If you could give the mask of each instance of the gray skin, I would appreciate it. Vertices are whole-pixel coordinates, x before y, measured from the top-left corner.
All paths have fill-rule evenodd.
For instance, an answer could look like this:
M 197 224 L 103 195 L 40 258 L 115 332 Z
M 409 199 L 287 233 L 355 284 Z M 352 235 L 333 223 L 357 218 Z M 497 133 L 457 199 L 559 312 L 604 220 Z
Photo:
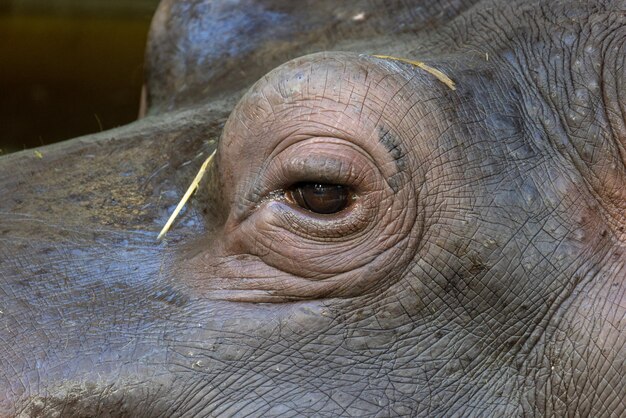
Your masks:
M 626 89 L 626 4 L 622 1 L 390 1 L 166 0 L 157 11 L 148 44 L 145 118 L 131 125 L 41 149 L 43 159 L 28 151 L 0 158 L 0 416 L 55 417 L 128 416 L 475 416 L 624 416 L 626 412 Z M 336 214 L 319 215 L 301 207 L 292 197 L 300 181 L 344 185 L 351 190 L 349 206 Z M 163 242 L 155 238 L 202 163 L 217 146 L 217 156 L 195 195 Z M 420 60 L 448 75 L 456 84 L 455 91 L 421 68 L 371 54 Z

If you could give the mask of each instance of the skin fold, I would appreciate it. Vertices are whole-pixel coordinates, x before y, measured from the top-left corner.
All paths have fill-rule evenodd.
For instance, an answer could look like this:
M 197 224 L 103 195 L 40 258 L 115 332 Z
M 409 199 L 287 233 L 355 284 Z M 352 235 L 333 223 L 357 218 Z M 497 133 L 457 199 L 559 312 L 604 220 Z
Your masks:
M 147 72 L 141 119 L 134 124 L 40 149 L 43 159 L 28 151 L 0 157 L 0 417 L 353 416 L 624 416 L 626 412 L 626 65 L 626 4 L 622 1 L 400 1 L 163 0 L 154 18 L 146 53 Z M 198 189 L 162 242 L 155 239 L 204 161 L 216 149 L 216 155 Z M 315 213 L 324 198 L 329 189 L 340 203 L 329 213 Z M 411 61 L 419 61 L 451 78 L 455 89 Z

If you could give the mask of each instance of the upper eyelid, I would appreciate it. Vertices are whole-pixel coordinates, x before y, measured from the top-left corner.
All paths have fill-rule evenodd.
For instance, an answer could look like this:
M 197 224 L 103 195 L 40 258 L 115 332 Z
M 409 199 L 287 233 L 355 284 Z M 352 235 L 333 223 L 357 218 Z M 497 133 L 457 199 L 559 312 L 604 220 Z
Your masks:
M 297 172 L 307 173 L 305 175 L 317 176 L 321 174 L 330 176 L 328 181 L 332 181 L 332 178 L 336 178 L 343 177 L 346 166 L 345 161 L 334 156 L 315 156 L 311 160 L 305 159 L 298 161 L 298 159 L 294 159 L 288 160 L 285 169 L 290 169 L 297 165 L 301 165 L 302 169 Z

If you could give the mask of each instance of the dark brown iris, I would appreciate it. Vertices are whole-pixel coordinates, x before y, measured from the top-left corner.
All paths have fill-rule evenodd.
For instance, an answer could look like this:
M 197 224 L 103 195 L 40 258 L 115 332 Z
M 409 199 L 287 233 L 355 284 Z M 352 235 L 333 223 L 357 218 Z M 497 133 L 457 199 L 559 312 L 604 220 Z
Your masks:
M 320 214 L 331 214 L 336 213 L 342 210 L 349 204 L 350 198 L 350 189 L 345 186 L 333 184 L 313 183 L 298 183 L 291 189 L 290 194 L 295 203 L 301 207 L 309 210 L 312 212 Z

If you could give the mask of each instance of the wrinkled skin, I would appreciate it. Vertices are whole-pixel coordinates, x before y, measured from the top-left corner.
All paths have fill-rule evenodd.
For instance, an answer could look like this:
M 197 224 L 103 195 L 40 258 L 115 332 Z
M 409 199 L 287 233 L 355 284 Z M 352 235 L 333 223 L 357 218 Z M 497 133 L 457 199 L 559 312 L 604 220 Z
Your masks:
M 626 167 L 626 6 L 623 1 L 424 1 L 332 1 L 222 0 L 165 0 L 155 16 L 147 52 L 146 117 L 129 126 L 45 148 L 41 160 L 28 151 L 0 158 L 0 416 L 311 416 L 470 415 L 623 416 L 626 412 Z M 344 185 L 351 194 L 346 207 L 334 214 L 315 214 L 292 197 L 305 182 Z M 194 198 L 162 243 L 155 237 L 204 160 L 217 147 L 217 155 Z M 456 84 L 455 91 L 418 66 L 372 56 L 372 53 L 421 60 L 447 74 Z

